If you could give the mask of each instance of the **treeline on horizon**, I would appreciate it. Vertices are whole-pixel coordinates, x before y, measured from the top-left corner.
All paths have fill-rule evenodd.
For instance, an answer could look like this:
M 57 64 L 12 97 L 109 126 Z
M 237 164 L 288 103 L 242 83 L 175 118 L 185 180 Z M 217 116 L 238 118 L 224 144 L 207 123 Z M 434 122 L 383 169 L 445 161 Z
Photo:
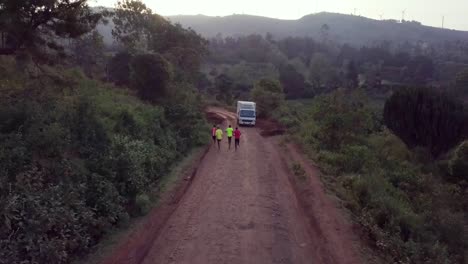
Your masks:
M 363 87 L 376 96 L 387 97 L 393 89 L 406 86 L 429 86 L 444 90 L 457 96 L 467 96 L 467 92 L 456 85 L 457 80 L 466 75 L 468 67 L 468 44 L 461 41 L 447 42 L 439 44 L 417 43 L 395 43 L 383 40 L 368 46 L 354 46 L 331 41 L 329 35 L 332 30 L 328 25 L 323 25 L 318 39 L 307 37 L 291 37 L 276 39 L 272 34 L 234 37 L 222 37 L 221 33 L 215 38 L 209 40 L 209 55 L 203 70 L 208 78 L 203 80 L 205 86 L 216 87 L 217 78 L 230 80 L 234 85 L 229 89 L 237 96 L 245 96 L 247 90 L 252 87 L 256 78 L 263 77 L 269 77 L 281 80 L 287 98 L 309 98 L 321 93 L 350 85 Z

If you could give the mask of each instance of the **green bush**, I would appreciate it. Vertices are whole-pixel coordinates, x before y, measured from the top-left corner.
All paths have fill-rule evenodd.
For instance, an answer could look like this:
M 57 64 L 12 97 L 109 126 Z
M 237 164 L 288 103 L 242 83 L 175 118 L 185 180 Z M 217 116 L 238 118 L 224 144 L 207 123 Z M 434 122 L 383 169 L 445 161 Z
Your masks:
M 108 64 L 108 76 L 111 81 L 118 85 L 130 85 L 130 63 L 133 56 L 129 52 L 125 51 L 124 52 L 120 52 L 113 56 L 110 60 Z
M 53 78 L 45 74 L 39 80 L 15 79 L 16 85 L 11 87 L 0 100 L 0 220 L 0 263 L 69 263 L 92 250 L 113 228 L 127 225 L 131 217 L 148 212 L 151 201 L 146 193 L 168 172 L 178 159 L 194 146 L 205 143 L 201 138 L 206 124 L 202 114 L 200 102 L 194 99 L 186 89 L 169 105 L 177 105 L 177 109 L 147 104 L 124 91 L 85 78 L 75 72 L 57 71 Z M 9 76 L 2 76 L 0 83 L 9 82 Z M 63 89 L 63 83 L 69 83 L 67 89 Z
M 306 114 L 305 112 L 299 103 L 288 101 L 284 102 L 286 103 L 281 104 L 277 111 L 272 112 L 272 118 L 276 120 L 285 127 L 289 128 L 291 133 L 297 132 L 301 124 L 301 122 L 304 118 Z
M 162 99 L 168 92 L 168 86 L 173 74 L 172 66 L 170 64 L 165 58 L 158 54 L 139 54 L 132 58 L 130 65 L 130 72 L 131 86 L 136 89 L 141 99 L 155 102 Z
M 313 135 L 320 143 L 320 148 L 335 151 L 341 149 L 342 145 L 352 144 L 358 142 L 363 143 L 363 138 L 373 129 L 372 124 L 372 118 L 371 111 L 366 104 L 366 96 L 360 91 L 337 90 L 331 94 L 319 97 L 314 100 L 314 106 L 311 110 L 310 116 L 317 125 L 317 129 L 313 131 Z
M 251 91 L 251 95 L 253 99 L 257 104 L 258 114 L 262 117 L 270 117 L 271 113 L 277 109 L 283 103 L 284 99 L 284 94 L 283 89 L 280 83 L 276 80 L 266 79 L 262 79 L 255 84 L 253 90 Z
M 343 162 L 341 166 L 345 173 L 357 173 L 361 171 L 366 167 L 368 167 L 368 165 L 372 160 L 372 154 L 370 150 L 367 146 L 357 145 L 348 145 L 343 147 L 342 151 L 343 157 Z
M 148 195 L 144 194 L 139 194 L 141 195 L 137 195 L 136 200 L 136 205 L 139 213 L 141 214 L 145 214 L 149 212 L 151 208 L 151 201 Z
M 323 150 L 317 152 L 317 161 L 322 165 L 324 170 L 328 173 L 334 175 L 341 175 L 343 172 L 343 166 L 344 160 L 345 158 L 343 154 L 331 151 Z
M 299 178 L 299 179 L 303 181 L 306 180 L 307 176 L 305 171 L 303 167 L 302 167 L 300 163 L 294 163 L 292 166 L 292 170 L 295 176 Z

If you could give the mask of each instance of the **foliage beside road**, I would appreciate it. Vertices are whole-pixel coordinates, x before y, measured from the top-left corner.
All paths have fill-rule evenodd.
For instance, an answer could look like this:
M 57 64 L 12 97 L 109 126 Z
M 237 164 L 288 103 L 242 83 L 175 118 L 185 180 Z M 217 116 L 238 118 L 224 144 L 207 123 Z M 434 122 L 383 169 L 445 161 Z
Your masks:
M 106 53 L 101 37 L 93 29 L 105 14 L 89 8 L 86 0 L 71 1 L 55 0 L 26 2 L 6 1 L 0 12 L 0 24 L 7 26 L 6 39 L 0 50 L 4 55 L 0 59 L 0 176 L 0 263 L 69 263 L 86 255 L 108 234 L 127 224 L 131 218 L 146 213 L 152 202 L 151 192 L 161 179 L 193 148 L 206 143 L 204 134 L 207 129 L 201 97 L 195 89 L 194 79 L 204 52 L 204 40 L 192 31 L 173 24 L 152 12 L 139 1 L 120 1 L 112 17 L 117 26 L 114 35 L 119 43 L 116 52 Z
M 369 99 L 363 91 L 340 89 L 329 94 L 317 97 L 307 102 L 289 102 L 280 108 L 277 119 L 288 126 L 293 137 L 313 159 L 317 161 L 326 175 L 325 179 L 329 181 L 360 224 L 367 230 L 370 242 L 383 253 L 389 262 L 414 263 L 464 263 L 467 247 L 466 212 L 468 208 L 466 165 L 468 161 L 466 150 L 466 129 L 452 146 L 459 146 L 436 157 L 431 155 L 432 144 L 439 144 L 444 137 L 453 135 L 450 127 L 438 128 L 440 140 L 413 145 L 411 149 L 397 136 L 385 127 L 381 109 L 372 108 Z M 426 128 L 418 128 L 429 133 L 433 122 L 438 122 L 438 119 L 427 119 L 423 122 L 424 115 L 417 115 L 414 126 L 430 126 Z M 454 120 L 459 120 L 457 115 L 445 118 L 446 122 L 438 126 L 451 126 Z M 466 121 L 467 109 L 461 106 Z M 442 107 L 449 104 L 435 104 L 434 107 Z M 452 111 L 450 107 L 440 111 Z
M 2 94 L 8 95 L 1 98 L 0 109 L 0 212 L 2 220 L 0 231 L 0 263 L 15 263 L 24 261 L 40 263 L 66 263 L 89 252 L 103 237 L 115 228 L 127 224 L 130 218 L 145 213 L 150 202 L 147 194 L 181 157 L 194 147 L 205 143 L 203 132 L 206 127 L 199 102 L 194 94 L 186 90 L 181 91 L 184 100 L 167 98 L 167 103 L 160 105 L 151 105 L 143 102 L 127 91 L 118 89 L 112 86 L 88 79 L 75 70 L 57 71 L 51 68 L 49 73 L 34 79 L 29 79 L 20 73 L 7 70 L 0 80 Z

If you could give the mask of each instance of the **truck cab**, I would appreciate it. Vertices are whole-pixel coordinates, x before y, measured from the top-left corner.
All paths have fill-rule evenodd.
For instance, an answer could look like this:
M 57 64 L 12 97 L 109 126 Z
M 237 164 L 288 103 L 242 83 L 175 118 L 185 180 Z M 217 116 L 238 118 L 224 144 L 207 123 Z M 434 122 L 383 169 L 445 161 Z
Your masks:
M 238 125 L 249 125 L 254 126 L 256 122 L 256 103 L 254 102 L 242 101 L 238 101 L 237 104 L 237 119 Z

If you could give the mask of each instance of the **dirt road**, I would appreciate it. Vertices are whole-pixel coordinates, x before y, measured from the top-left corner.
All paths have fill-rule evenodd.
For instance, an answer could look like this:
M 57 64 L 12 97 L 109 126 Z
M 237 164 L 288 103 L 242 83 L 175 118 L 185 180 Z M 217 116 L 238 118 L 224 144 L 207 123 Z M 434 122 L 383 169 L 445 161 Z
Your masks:
M 322 242 L 311 236 L 309 221 L 300 207 L 288 178 L 288 170 L 281 158 L 277 148 L 271 139 L 261 137 L 255 128 L 242 128 L 243 135 L 240 149 L 236 152 L 227 148 L 227 139 L 223 143 L 220 151 L 214 145 L 199 166 L 197 175 L 192 185 L 180 202 L 179 206 L 169 219 L 154 242 L 143 262 L 145 264 L 160 263 L 191 263 L 195 264 L 222 263 L 358 263 L 353 260 L 354 256 L 343 262 L 331 256 L 321 256 L 325 252 L 317 249 Z M 229 119 L 233 115 L 229 113 L 218 110 L 218 114 Z

